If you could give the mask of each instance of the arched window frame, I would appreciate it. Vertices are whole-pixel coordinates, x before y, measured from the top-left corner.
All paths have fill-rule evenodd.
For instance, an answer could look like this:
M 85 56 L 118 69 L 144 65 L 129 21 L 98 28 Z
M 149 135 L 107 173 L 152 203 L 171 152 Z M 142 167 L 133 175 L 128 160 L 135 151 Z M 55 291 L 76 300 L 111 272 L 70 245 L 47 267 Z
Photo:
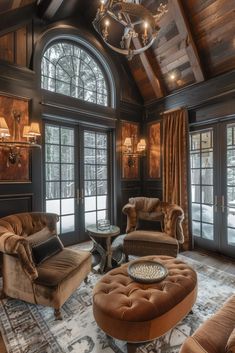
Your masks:
M 71 33 L 72 34 L 66 35 L 61 35 L 55 36 L 49 40 L 47 42 L 42 53 L 40 63 L 41 63 L 45 52 L 52 46 L 57 43 L 66 42 L 71 44 L 77 46 L 88 53 L 97 64 L 102 72 L 104 76 L 106 82 L 107 90 L 107 97 L 108 99 L 107 106 L 97 104 L 97 106 L 106 108 L 110 107 L 115 109 L 117 105 L 117 93 L 116 95 L 117 89 L 116 84 L 111 67 L 110 66 L 106 59 L 100 51 L 92 44 L 90 44 L 88 40 L 78 36 Z M 50 90 L 45 90 L 53 93 L 57 95 L 57 92 L 49 91 Z M 67 96 L 76 99 L 80 98 L 75 98 L 71 96 Z M 84 99 L 80 101 L 86 102 Z M 45 89 L 42 86 L 41 89 Z M 40 74 L 41 76 L 41 69 Z

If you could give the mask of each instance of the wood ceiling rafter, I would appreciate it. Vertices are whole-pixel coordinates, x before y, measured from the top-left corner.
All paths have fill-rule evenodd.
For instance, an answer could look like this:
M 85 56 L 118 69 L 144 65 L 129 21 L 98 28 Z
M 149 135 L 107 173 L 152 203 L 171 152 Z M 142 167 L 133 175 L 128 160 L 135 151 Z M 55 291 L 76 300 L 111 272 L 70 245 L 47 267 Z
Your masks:
M 43 1 L 40 2 L 39 6 L 41 14 L 41 17 L 47 19 L 53 19 L 53 18 L 56 14 L 62 4 L 64 0 L 50 0 L 49 2 Z
M 13 9 L 18 8 L 21 4 L 21 0 L 13 0 L 12 7 L 11 8 Z
M 165 95 L 166 91 L 165 87 L 162 80 L 161 81 L 160 76 L 155 69 L 154 71 L 153 69 L 148 58 L 146 53 L 144 52 L 139 55 L 140 60 L 145 71 L 147 77 L 156 96 L 156 98 L 161 98 Z M 135 49 L 139 49 L 142 47 L 138 38 L 133 38 L 133 42 Z
M 181 0 L 168 0 L 169 8 L 175 21 L 177 27 L 182 39 L 185 43 L 185 49 L 187 53 L 193 72 L 197 82 L 205 81 L 205 77 L 198 51 L 196 46 L 190 29 L 189 24 L 187 19 L 182 5 Z

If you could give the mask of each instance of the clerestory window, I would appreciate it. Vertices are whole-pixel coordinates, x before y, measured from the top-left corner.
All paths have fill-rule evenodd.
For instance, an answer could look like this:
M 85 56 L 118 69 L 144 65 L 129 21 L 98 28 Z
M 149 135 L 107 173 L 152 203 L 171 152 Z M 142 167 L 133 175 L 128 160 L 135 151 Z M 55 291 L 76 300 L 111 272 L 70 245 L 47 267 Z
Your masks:
M 108 98 L 107 83 L 103 72 L 99 64 L 87 51 L 75 44 L 64 41 L 65 42 L 58 42 L 50 46 L 44 53 L 41 65 L 41 86 L 43 89 L 62 94 L 104 106 L 108 106 Z

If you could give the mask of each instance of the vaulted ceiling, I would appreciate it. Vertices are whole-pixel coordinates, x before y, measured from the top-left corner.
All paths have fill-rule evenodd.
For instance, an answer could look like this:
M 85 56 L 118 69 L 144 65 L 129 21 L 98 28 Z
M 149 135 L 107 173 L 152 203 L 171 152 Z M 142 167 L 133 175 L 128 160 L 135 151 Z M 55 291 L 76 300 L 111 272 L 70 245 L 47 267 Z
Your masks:
M 235 68 L 235 1 L 227 0 L 168 0 L 168 11 L 160 21 L 160 30 L 157 39 L 149 51 L 141 56 L 137 57 L 129 64 L 134 77 L 145 100 L 156 99 L 182 87 L 202 81 Z M 160 1 L 152 0 L 144 0 L 144 4 L 154 13 L 159 5 Z M 160 89 L 157 88 L 156 79 L 158 80 Z M 150 74 L 149 64 L 152 70 Z M 175 79 L 170 78 L 174 74 Z
M 0 13 L 1 13 L 16 9 L 20 7 L 22 7 L 35 2 L 37 1 L 33 0 L 1 0 L 0 3 Z
M 156 40 L 150 49 L 128 62 L 129 68 L 145 102 L 160 98 L 180 88 L 203 81 L 220 74 L 235 69 L 235 0 L 142 0 L 142 4 L 154 14 L 161 3 L 168 4 L 168 11 L 159 22 L 160 30 Z M 15 9 L 33 3 L 37 4 L 39 15 L 49 21 L 70 17 L 82 16 L 90 26 L 99 5 L 99 0 L 40 0 L 36 1 L 30 0 L 0 0 L 0 13 Z

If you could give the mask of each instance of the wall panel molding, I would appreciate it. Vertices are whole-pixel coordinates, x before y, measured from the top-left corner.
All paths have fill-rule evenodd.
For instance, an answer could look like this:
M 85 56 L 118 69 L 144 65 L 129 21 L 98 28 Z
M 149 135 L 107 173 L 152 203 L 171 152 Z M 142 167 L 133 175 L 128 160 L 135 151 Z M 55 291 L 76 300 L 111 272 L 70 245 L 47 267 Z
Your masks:
M 2 217 L 13 214 L 17 213 L 26 212 L 31 212 L 32 210 L 33 198 L 33 194 L 31 193 L 28 193 L 24 194 L 11 194 L 13 195 L 8 194 L 4 195 L 0 195 L 0 217 Z

